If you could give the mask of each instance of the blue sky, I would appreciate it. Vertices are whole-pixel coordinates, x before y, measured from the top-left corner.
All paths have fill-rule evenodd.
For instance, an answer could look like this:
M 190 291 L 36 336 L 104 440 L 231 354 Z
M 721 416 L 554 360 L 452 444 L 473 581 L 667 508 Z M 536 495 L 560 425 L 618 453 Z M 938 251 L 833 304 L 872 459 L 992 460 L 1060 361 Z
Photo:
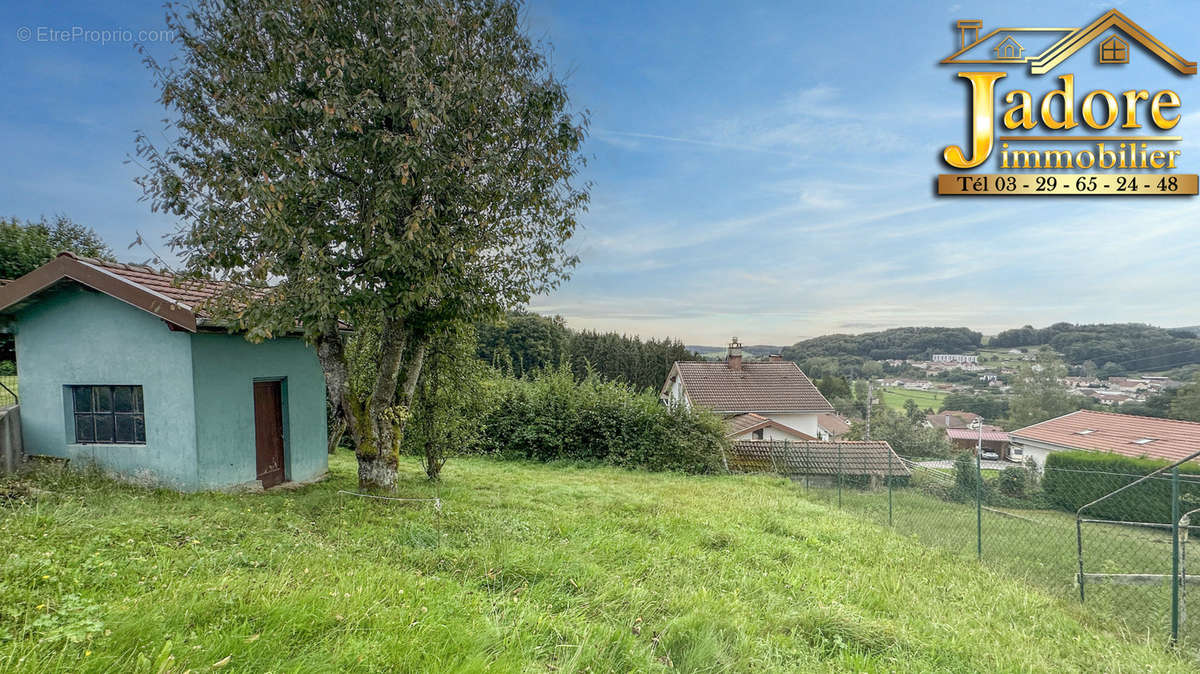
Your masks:
M 965 142 L 965 88 L 940 61 L 957 47 L 956 19 L 982 18 L 985 31 L 998 26 L 1080 26 L 1114 6 L 1113 2 L 808 3 L 627 2 L 579 3 L 531 0 L 526 9 L 531 33 L 554 44 L 553 64 L 567 78 L 575 106 L 592 112 L 586 177 L 593 182 L 592 204 L 572 245 L 583 261 L 563 288 L 531 303 L 537 311 L 562 314 L 571 325 L 719 344 L 735 333 L 746 343 L 786 343 L 827 332 L 857 332 L 901 325 L 963 325 L 988 332 L 1029 323 L 1138 321 L 1170 326 L 1200 324 L 1193 297 L 1200 278 L 1197 198 L 952 199 L 931 194 L 943 147 Z M 129 43 L 20 41 L 18 28 L 158 30 L 164 26 L 158 1 L 143 4 L 33 3 L 0 7 L 0 79 L 8 90 L 0 99 L 0 215 L 28 218 L 61 213 L 94 227 L 126 260 L 145 260 L 149 252 L 125 249 L 140 230 L 153 240 L 175 226 L 172 219 L 150 213 L 133 181 L 140 169 L 128 162 L 137 128 L 157 132 L 163 113 L 139 56 Z M 1200 172 L 1200 99 L 1196 79 L 1176 76 L 1135 48 L 1129 67 L 1098 66 L 1081 52 L 1061 70 L 1077 74 L 1077 98 L 1090 89 L 1174 88 L 1183 100 L 1181 171 Z M 1189 60 L 1200 60 L 1200 4 L 1149 1 L 1114 5 Z M 1018 67 L 999 89 L 1027 88 L 1039 97 L 1057 85 L 1053 75 L 1032 78 Z M 168 56 L 170 44 L 150 42 L 151 52 Z

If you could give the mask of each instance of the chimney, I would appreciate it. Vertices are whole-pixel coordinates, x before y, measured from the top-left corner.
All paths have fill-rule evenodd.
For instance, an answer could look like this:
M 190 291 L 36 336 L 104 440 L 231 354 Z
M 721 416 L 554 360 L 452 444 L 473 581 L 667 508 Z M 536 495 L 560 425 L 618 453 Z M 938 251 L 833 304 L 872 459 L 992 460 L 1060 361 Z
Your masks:
M 732 339 L 728 346 L 726 362 L 730 370 L 739 371 L 742 369 L 742 346 L 735 335 Z
M 978 33 L 982 26 L 982 20 L 959 20 L 956 24 L 960 32 L 960 49 L 965 49 L 967 46 L 975 44 L 978 40 Z M 968 33 L 970 33 L 970 39 L 968 39 Z
M 781 354 L 769 354 L 769 362 L 782 362 L 783 360 Z

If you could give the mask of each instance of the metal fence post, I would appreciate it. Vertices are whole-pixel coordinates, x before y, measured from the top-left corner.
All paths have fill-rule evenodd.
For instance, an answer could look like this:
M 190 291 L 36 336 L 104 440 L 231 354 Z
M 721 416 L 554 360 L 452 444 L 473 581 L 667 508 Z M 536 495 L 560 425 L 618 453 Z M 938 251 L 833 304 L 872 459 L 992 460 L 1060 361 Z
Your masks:
M 840 509 L 842 506 L 842 451 L 840 443 L 838 443 L 838 455 L 837 478 L 837 483 L 838 505 Z
M 892 482 L 892 452 L 889 448 L 888 455 L 888 462 L 886 478 L 887 480 L 888 502 L 888 523 L 889 527 L 893 527 L 893 505 Z
M 1179 575 L 1180 571 L 1179 558 L 1179 521 L 1180 517 L 1179 506 L 1179 470 L 1177 466 L 1172 469 L 1171 479 L 1172 557 L 1171 606 L 1171 644 L 1176 644 L 1178 640 L 1179 626 L 1179 608 L 1180 590 Z
M 976 494 L 977 516 L 977 558 L 982 560 L 982 503 L 983 481 L 981 469 L 981 449 L 977 451 L 977 485 Z
M 1079 594 L 1081 603 L 1085 602 L 1083 549 L 1082 536 L 1082 517 L 1078 512 L 1076 518 L 1077 540 L 1078 570 L 1078 576 Z

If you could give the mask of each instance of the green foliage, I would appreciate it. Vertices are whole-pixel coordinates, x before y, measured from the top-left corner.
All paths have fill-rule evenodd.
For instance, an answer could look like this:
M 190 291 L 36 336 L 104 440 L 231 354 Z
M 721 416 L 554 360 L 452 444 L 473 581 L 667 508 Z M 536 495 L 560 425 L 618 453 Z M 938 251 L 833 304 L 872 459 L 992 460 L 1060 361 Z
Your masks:
M 1104 452 L 1052 452 L 1047 458 L 1041 486 L 1047 500 L 1060 508 L 1072 512 L 1087 504 L 1169 464 L 1165 461 L 1146 458 L 1135 458 Z M 1171 503 L 1171 481 L 1169 473 L 1142 483 L 1087 509 L 1085 515 L 1093 518 L 1143 522 L 1170 523 Z M 1182 512 L 1200 506 L 1200 467 L 1192 462 L 1180 465 Z
M 1186 330 L 1169 330 L 1143 324 L 1110 324 L 1078 325 L 1067 323 L 1057 323 L 1046 328 L 1036 329 L 1028 325 L 1023 328 L 1003 331 L 989 341 L 989 346 L 1004 348 L 1026 346 L 1046 345 L 1062 355 L 1067 363 L 1079 366 L 1090 360 L 1093 368 L 1098 364 L 1104 364 L 1097 373 L 1103 376 L 1120 376 L 1131 370 L 1162 370 L 1182 364 L 1195 362 L 1200 354 L 1200 340 L 1194 332 Z
M 1073 578 L 1074 520 L 1063 514 L 1039 527 L 1036 539 L 1012 526 L 986 528 L 985 564 L 921 543 L 974 527 L 974 508 L 936 501 L 917 511 L 908 490 L 898 490 L 895 534 L 882 527 L 878 517 L 841 513 L 815 501 L 817 490 L 778 477 L 701 476 L 465 458 L 447 463 L 445 480 L 436 486 L 421 477 L 417 459 L 403 456 L 400 489 L 404 497 L 443 499 L 440 515 L 427 503 L 395 503 L 338 494 L 356 488 L 354 459 L 341 451 L 331 457 L 329 480 L 299 489 L 255 494 L 181 494 L 102 483 L 66 485 L 36 477 L 37 502 L 0 508 L 0 537 L 6 549 L 0 575 L 0 668 L 7 672 L 585 672 L 1189 672 L 1195 666 L 1143 631 L 1124 639 L 1113 621 L 1091 620 L 1075 604 L 1051 595 Z M 70 594 L 94 604 L 105 627 L 85 641 L 49 640 L 29 627 L 42 614 L 63 609 Z M 878 507 L 886 493 L 843 490 L 847 506 L 868 499 Z M 1164 545 L 1149 542 L 1129 548 L 1161 560 Z M 1053 584 L 1046 592 L 1014 577 L 1023 572 Z M 1122 558 L 1123 568 L 1153 569 Z
M 155 211 L 174 215 L 182 226 L 168 241 L 193 275 L 230 281 L 229 290 L 209 305 L 216 317 L 259 341 L 299 327 L 317 348 L 335 409 L 347 420 L 360 460 L 364 487 L 388 489 L 393 483 L 408 408 L 430 341 L 460 326 L 487 320 L 561 284 L 578 259 L 565 247 L 588 200 L 588 186 L 577 183 L 587 120 L 570 109 L 566 87 L 548 62 L 545 45 L 528 37 L 518 3 L 506 0 L 392 1 L 380 0 L 248 0 L 167 5 L 167 23 L 179 52 L 167 64 L 146 58 L 171 121 L 167 141 L 161 149 L 143 132 L 136 150 L 148 173 L 138 180 Z M 340 327 L 345 322 L 359 329 L 378 324 L 377 337 L 358 346 L 374 346 L 362 359 L 371 388 L 365 398 L 351 390 L 348 357 Z
M 494 375 L 489 367 L 475 357 L 475 340 L 473 331 L 466 330 L 437 339 L 426 356 L 423 373 L 410 409 L 411 420 L 402 439 L 401 452 L 421 456 L 426 475 L 436 480 L 449 456 L 463 453 L 481 442 L 482 419 L 489 409 L 491 401 L 483 392 L 485 379 Z
M 16 375 L 16 366 L 14 361 L 8 360 L 0 361 L 0 376 L 11 376 Z
M 496 402 L 483 418 L 480 451 L 505 457 L 546 461 L 562 459 L 604 462 L 625 467 L 705 473 L 721 470 L 721 454 L 726 442 L 723 422 L 710 412 L 678 406 L 664 406 L 651 391 L 640 392 L 621 382 L 606 381 L 592 374 L 578 382 L 567 366 L 542 371 L 527 379 L 495 378 L 485 383 L 487 395 Z
M 990 484 L 983 480 L 979 470 L 976 456 L 971 452 L 963 452 L 956 457 L 953 464 L 954 468 L 954 485 L 949 495 L 953 500 L 964 501 L 973 501 L 980 497 L 986 501 L 990 494 Z
M 1010 400 L 1010 425 L 1014 428 L 1024 427 L 1073 412 L 1088 406 L 1088 400 L 1081 396 L 1073 395 L 1062 386 L 1061 379 L 1066 376 L 1066 368 L 1051 351 L 1041 350 L 1034 363 L 1025 363 L 1013 381 L 1013 394 Z
M 1024 466 L 1011 466 L 1003 469 L 997 480 L 997 488 L 1000 494 L 1011 498 L 1022 499 L 1029 495 L 1037 485 L 1037 470 Z
M 481 323 L 477 328 L 477 357 L 492 366 L 519 377 L 538 369 L 557 366 L 565 358 L 570 332 L 561 317 L 548 317 L 523 311 L 509 312 L 501 321 Z
M 920 421 L 913 421 L 905 414 L 887 407 L 877 406 L 872 408 L 871 431 L 870 439 L 887 441 L 896 453 L 902 456 L 921 458 L 949 457 L 952 451 L 952 447 L 943 430 L 924 427 Z M 847 435 L 847 440 L 864 440 L 866 435 L 865 421 L 856 420 L 851 425 L 851 430 Z
M 988 420 L 995 420 L 1006 418 L 1009 414 L 1009 402 L 1004 396 L 992 394 L 984 394 L 974 395 L 962 393 L 951 393 L 941 401 L 938 411 L 943 411 L 947 410 L 972 412 Z
M 1170 418 L 1192 421 L 1200 421 L 1200 374 L 1193 381 L 1173 392 L 1169 405 L 1169 414 Z
M 827 400 L 831 400 L 837 398 L 847 398 L 851 396 L 851 389 L 848 381 L 844 378 L 830 374 L 827 374 L 815 382 L 818 389 Z
M 933 353 L 957 353 L 976 350 L 981 346 L 982 334 L 965 328 L 906 327 L 877 332 L 864 333 L 857 335 L 835 334 L 805 340 L 783 349 L 783 358 L 798 361 L 818 356 L 832 357 L 849 356 L 875 360 L 894 359 L 927 358 Z
M 478 357 L 502 371 L 521 377 L 540 369 L 551 368 L 567 362 L 579 380 L 590 372 L 604 379 L 622 381 L 639 389 L 650 388 L 657 390 L 662 386 L 673 363 L 677 361 L 699 360 L 699 356 L 687 349 L 680 341 L 669 338 L 644 340 L 612 332 L 574 331 L 567 327 L 561 317 L 552 318 L 524 312 L 512 312 L 499 322 L 478 325 Z
M 642 340 L 639 336 L 627 336 L 613 332 L 605 333 L 585 330 L 578 332 L 571 331 L 568 343 L 568 355 L 573 371 L 577 378 L 582 378 L 591 372 L 604 379 L 624 382 L 636 389 L 653 389 L 656 393 L 662 387 L 673 362 L 699 360 L 698 356 L 686 348 L 681 341 L 671 338 Z
M 16 218 L 0 219 L 0 278 L 14 279 L 26 274 L 49 261 L 59 252 L 68 251 L 82 256 L 108 260 L 112 260 L 112 252 L 92 229 L 75 223 L 65 216 L 59 215 L 48 221 L 44 217 L 36 222 L 31 221 L 21 222 Z

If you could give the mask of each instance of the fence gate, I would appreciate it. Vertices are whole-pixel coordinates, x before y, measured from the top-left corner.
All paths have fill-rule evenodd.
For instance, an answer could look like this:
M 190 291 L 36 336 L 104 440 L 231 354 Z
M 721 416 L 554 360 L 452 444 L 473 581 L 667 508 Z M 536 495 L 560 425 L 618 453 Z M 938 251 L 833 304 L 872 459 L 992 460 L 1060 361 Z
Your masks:
M 1142 477 L 1131 476 L 1128 483 L 1079 508 L 1076 519 L 1078 566 L 1076 578 L 1080 601 L 1087 605 L 1097 605 L 1107 615 L 1120 616 L 1125 628 L 1144 633 L 1148 630 L 1167 635 L 1172 644 L 1187 643 L 1200 647 L 1200 605 L 1188 610 L 1188 597 L 1200 598 L 1200 551 L 1188 549 L 1200 542 L 1200 530 L 1196 543 L 1190 535 L 1193 519 L 1200 523 L 1200 482 L 1195 475 L 1180 476 L 1179 465 L 1198 457 L 1198 453 Z M 1189 574 L 1189 561 L 1195 573 Z

